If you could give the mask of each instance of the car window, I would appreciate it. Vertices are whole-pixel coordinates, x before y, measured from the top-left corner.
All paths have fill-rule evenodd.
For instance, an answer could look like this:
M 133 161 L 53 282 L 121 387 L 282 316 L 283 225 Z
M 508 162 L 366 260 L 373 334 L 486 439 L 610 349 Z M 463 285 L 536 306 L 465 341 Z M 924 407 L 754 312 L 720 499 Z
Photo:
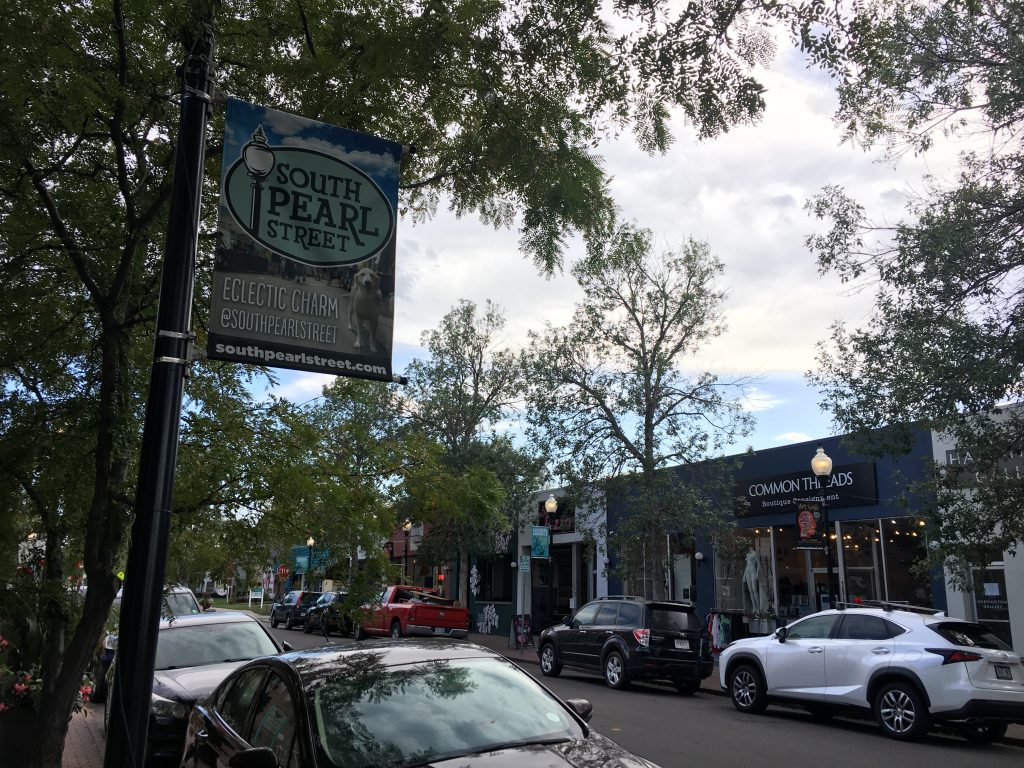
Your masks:
M 166 595 L 166 600 L 167 606 L 173 616 L 178 616 L 198 614 L 202 612 L 200 606 L 191 592 L 171 592 Z
M 158 632 L 155 670 L 173 669 L 254 658 L 278 653 L 278 649 L 269 635 L 256 621 L 201 624 L 175 624 Z
M 444 763 L 443 755 L 470 755 L 504 744 L 566 741 L 552 750 L 567 748 L 584 737 L 584 730 L 560 702 L 523 671 L 504 659 L 489 658 L 445 660 L 386 668 L 368 652 L 345 662 L 343 675 L 340 668 L 329 668 L 309 686 L 320 764 L 349 768 Z M 466 765 L 469 760 L 450 760 L 451 765 Z
M 890 639 L 892 635 L 889 622 L 879 617 L 859 614 L 849 614 L 844 617 L 837 635 L 837 639 L 876 640 L 883 640 Z
M 595 625 L 604 626 L 615 625 L 619 607 L 619 603 L 610 603 L 602 605 L 594 622 Z
M 787 639 L 827 639 L 837 618 L 834 614 L 819 616 L 814 616 L 796 623 L 788 628 Z
M 244 731 L 246 717 L 253 699 L 259 687 L 264 675 L 264 669 L 257 668 L 243 672 L 237 676 L 223 694 L 220 701 L 219 712 L 221 719 L 241 737 Z
M 285 605 L 290 605 L 295 603 L 297 599 L 297 593 L 293 592 L 289 592 L 281 603 Z
M 987 627 L 981 624 L 966 622 L 948 622 L 944 623 L 932 624 L 928 627 L 936 632 L 950 643 L 960 646 L 1002 650 L 1012 650 L 1009 646 Z
M 600 603 L 591 603 L 580 609 L 572 618 L 572 623 L 574 626 L 585 625 L 592 625 L 600 607 Z
M 620 604 L 616 625 L 621 627 L 630 628 L 639 628 L 642 611 L 642 606 L 636 603 L 627 603 Z
M 693 611 L 676 606 L 653 604 L 649 607 L 650 623 L 650 629 L 664 631 L 692 631 L 702 628 L 702 623 Z
M 314 604 L 321 595 L 319 592 L 304 592 L 302 595 L 300 605 L 302 607 L 308 607 Z
M 246 740 L 252 747 L 268 747 L 274 751 L 281 768 L 289 768 L 296 729 L 296 714 L 284 680 L 278 675 L 272 672 L 269 676 L 257 703 L 249 733 Z
M 332 594 L 328 593 L 321 596 L 316 602 L 316 606 L 321 606 L 329 604 L 333 598 Z

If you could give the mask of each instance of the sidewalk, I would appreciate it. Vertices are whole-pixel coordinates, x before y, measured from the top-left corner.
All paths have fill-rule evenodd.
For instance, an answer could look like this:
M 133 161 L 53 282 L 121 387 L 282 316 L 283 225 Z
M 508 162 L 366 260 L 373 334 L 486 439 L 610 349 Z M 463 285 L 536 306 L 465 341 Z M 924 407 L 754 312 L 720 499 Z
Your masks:
M 89 716 L 77 714 L 71 720 L 65 745 L 62 768 L 103 768 L 104 739 L 103 734 L 103 705 L 89 704 Z M 509 647 L 508 636 L 471 633 L 467 641 L 487 647 L 519 664 L 538 666 L 538 658 L 534 645 L 521 648 Z M 701 682 L 701 693 L 721 696 L 726 694 L 719 685 L 718 671 L 716 666 L 715 674 Z M 1024 746 L 1024 725 L 1011 725 L 1003 741 L 1016 746 Z M 536 674 L 540 674 L 538 667 Z

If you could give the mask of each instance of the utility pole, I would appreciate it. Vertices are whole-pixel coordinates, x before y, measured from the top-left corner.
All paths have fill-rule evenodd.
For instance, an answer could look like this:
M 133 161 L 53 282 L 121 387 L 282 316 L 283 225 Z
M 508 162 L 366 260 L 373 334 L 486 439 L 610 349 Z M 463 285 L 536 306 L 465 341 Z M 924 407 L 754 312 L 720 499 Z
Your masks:
M 211 107 L 213 43 L 212 27 L 216 0 L 198 3 L 202 9 L 183 35 L 187 54 L 182 70 L 183 85 L 178 140 L 175 154 L 169 219 L 149 392 L 142 441 L 134 521 L 124 583 L 114 683 L 112 688 L 104 767 L 145 766 L 156 648 L 164 582 L 185 373 L 192 359 L 192 337 L 190 329 L 207 124 Z

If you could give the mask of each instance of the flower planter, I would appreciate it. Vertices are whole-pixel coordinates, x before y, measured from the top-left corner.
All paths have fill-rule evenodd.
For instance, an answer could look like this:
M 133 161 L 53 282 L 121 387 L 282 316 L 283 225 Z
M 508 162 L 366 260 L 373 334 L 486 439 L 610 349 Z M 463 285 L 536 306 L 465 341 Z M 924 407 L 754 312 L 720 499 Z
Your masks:
M 33 743 L 31 736 L 34 731 L 36 715 L 35 710 L 24 708 L 12 708 L 0 713 L 0 743 L 3 747 L 0 753 L 0 765 L 4 768 L 30 768 L 32 763 Z

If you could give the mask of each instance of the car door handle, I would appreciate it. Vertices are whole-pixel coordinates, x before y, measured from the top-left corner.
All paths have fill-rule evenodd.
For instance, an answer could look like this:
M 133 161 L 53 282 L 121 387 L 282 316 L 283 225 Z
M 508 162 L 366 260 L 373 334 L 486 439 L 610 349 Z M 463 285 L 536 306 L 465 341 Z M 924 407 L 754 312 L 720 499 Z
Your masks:
M 824 648 L 820 646 L 814 646 L 807 649 L 809 653 L 818 654 L 824 652 Z
M 878 655 L 886 655 L 891 653 L 891 650 L 887 648 L 882 647 L 880 648 L 876 648 L 872 649 L 872 653 Z

